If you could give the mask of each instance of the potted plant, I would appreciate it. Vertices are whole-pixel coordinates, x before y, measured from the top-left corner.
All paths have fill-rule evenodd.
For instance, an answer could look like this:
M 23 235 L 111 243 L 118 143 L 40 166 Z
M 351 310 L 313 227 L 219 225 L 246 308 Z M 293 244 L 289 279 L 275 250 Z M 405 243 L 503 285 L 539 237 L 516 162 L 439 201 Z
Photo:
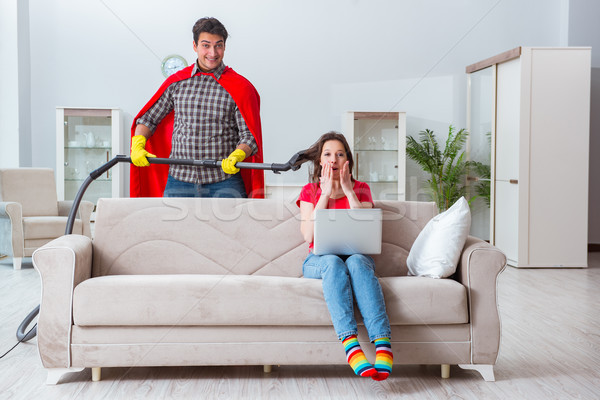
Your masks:
M 465 158 L 464 146 L 468 137 L 468 133 L 464 128 L 455 133 L 455 128 L 450 124 L 448 137 L 443 150 L 439 145 L 433 131 L 426 129 L 420 132 L 418 141 L 411 136 L 407 137 L 406 153 L 408 157 L 420 165 L 423 170 L 429 174 L 429 179 L 425 182 L 432 198 L 436 203 L 440 212 L 445 211 L 461 197 L 466 194 L 466 175 L 470 163 Z

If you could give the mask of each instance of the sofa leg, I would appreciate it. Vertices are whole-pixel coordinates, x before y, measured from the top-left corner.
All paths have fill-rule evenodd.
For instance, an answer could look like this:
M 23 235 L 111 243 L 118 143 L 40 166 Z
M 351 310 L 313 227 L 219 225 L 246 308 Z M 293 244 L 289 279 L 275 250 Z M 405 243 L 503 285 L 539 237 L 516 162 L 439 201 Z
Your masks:
M 101 368 L 99 367 L 93 367 L 92 370 L 92 381 L 97 382 L 101 380 Z
M 264 373 L 271 373 L 272 371 L 272 365 L 264 365 L 263 368 Z
M 22 265 L 22 257 L 13 257 L 13 266 L 14 270 L 20 270 Z
M 458 366 L 463 369 L 475 370 L 475 371 L 479 372 L 485 381 L 495 381 L 495 378 L 493 369 L 493 365 L 477 364 L 459 364 Z
M 47 369 L 48 373 L 46 383 L 48 385 L 56 385 L 61 378 L 63 376 L 69 373 L 82 371 L 85 368 L 51 368 Z
M 441 367 L 441 377 L 444 379 L 448 379 L 450 376 L 450 365 L 448 364 L 442 364 Z

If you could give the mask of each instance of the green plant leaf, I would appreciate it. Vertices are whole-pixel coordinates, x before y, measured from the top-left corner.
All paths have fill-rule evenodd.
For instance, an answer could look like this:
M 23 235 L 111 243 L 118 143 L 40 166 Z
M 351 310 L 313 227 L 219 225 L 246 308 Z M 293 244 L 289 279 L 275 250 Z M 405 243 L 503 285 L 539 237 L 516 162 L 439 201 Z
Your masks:
M 450 124 L 448 135 L 443 150 L 441 150 L 433 131 L 426 129 L 419 133 L 418 140 L 411 136 L 407 137 L 406 153 L 408 157 L 417 163 L 429 176 L 425 183 L 425 188 L 437 205 L 440 212 L 444 211 L 461 197 L 466 195 L 466 176 L 472 169 L 479 177 L 489 179 L 490 167 L 480 163 L 465 160 L 465 153 L 464 149 L 469 133 L 464 129 L 457 130 Z M 475 186 L 478 196 L 486 198 L 489 206 L 489 182 L 481 181 Z

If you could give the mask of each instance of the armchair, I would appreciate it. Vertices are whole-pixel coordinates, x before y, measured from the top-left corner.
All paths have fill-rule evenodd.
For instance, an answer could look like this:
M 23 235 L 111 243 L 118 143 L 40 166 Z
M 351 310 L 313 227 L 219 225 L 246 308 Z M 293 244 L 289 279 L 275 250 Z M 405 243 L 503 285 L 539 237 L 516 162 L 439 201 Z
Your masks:
M 5 254 L 13 258 L 14 269 L 21 269 L 22 257 L 30 257 L 33 251 L 52 240 L 64 235 L 68 214 L 73 201 L 58 201 L 53 169 L 46 168 L 13 168 L 11 169 L 0 169 L 0 254 Z M 82 201 L 79 208 L 77 218 L 74 225 L 73 233 L 91 237 L 90 219 L 94 204 L 88 201 Z

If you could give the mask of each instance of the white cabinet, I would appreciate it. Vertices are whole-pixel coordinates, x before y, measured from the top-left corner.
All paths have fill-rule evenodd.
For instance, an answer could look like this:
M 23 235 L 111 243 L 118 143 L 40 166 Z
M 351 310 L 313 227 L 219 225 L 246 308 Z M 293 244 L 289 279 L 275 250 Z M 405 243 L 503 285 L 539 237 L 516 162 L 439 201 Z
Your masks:
M 547 48 L 521 47 L 468 67 L 468 74 L 487 67 L 495 68 L 495 126 L 493 132 L 493 143 L 491 231 L 491 241 L 507 255 L 509 265 L 517 267 L 587 267 L 588 191 L 591 48 Z
M 406 142 L 406 112 L 347 112 L 344 116 L 343 124 L 344 128 L 343 132 L 353 152 L 354 164 L 353 174 L 355 179 L 368 183 L 370 187 L 375 200 L 405 200 L 406 162 L 405 150 Z
M 57 192 L 60 200 L 73 200 L 82 183 L 90 173 L 111 159 L 119 153 L 122 133 L 121 112 L 118 108 L 78 108 L 56 107 L 56 124 L 57 139 L 56 158 L 57 162 L 56 173 Z M 115 167 L 97 179 L 90 185 L 83 198 L 94 203 L 101 197 L 120 197 L 122 193 L 119 169 Z

